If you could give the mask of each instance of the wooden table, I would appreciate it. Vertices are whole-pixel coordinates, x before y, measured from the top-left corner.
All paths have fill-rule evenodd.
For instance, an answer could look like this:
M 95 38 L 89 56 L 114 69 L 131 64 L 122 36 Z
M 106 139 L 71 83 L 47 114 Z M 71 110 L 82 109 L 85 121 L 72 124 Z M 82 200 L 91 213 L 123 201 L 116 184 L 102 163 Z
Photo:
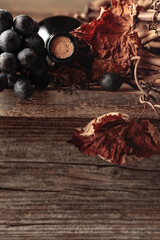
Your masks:
M 24 101 L 17 100 L 11 89 L 0 94 L 0 240 L 113 240 L 160 240 L 160 156 L 154 156 L 147 160 L 124 167 L 117 167 L 102 161 L 98 157 L 92 158 L 82 155 L 71 145 L 66 142 L 71 138 L 75 127 L 85 126 L 88 121 L 96 116 L 113 111 L 128 113 L 133 117 L 137 117 L 142 112 L 142 107 L 138 102 L 139 92 L 129 90 L 124 87 L 121 91 L 113 94 L 97 90 L 87 91 L 79 91 L 77 95 L 69 95 L 50 89 L 43 91 L 36 91 L 31 99 Z M 22 1 L 1 1 L 1 8 L 6 8 L 13 11 L 14 15 L 22 12 Z M 26 10 L 34 15 L 37 20 L 50 15 L 39 10 L 34 11 L 35 7 L 31 9 L 31 1 L 26 1 Z M 153 111 L 149 109 L 144 117 L 149 118 L 160 129 L 160 120 L 155 118 Z M 38 3 L 43 5 L 45 1 L 32 1 L 33 6 Z
M 70 95 L 50 89 L 45 91 L 36 91 L 31 99 L 26 101 L 17 100 L 12 90 L 4 91 L 0 96 L 0 163 L 0 240 L 18 240 L 23 239 L 32 240 L 69 239 L 76 240 L 83 239 L 100 240 L 113 239 L 117 240 L 152 239 L 156 240 L 160 239 L 160 165 L 159 156 L 154 156 L 147 160 L 124 167 L 117 167 L 102 161 L 97 157 L 93 158 L 82 155 L 71 145 L 66 142 L 71 138 L 74 127 L 83 126 L 93 117 L 112 111 L 120 111 L 131 114 L 134 118 L 141 112 L 142 106 L 137 104 L 139 93 L 123 89 L 116 93 L 108 93 L 97 90 L 91 91 L 79 91 L 77 95 Z M 153 118 L 151 120 L 155 125 L 160 126 L 160 121 Z M 148 109 L 146 117 L 155 115 Z

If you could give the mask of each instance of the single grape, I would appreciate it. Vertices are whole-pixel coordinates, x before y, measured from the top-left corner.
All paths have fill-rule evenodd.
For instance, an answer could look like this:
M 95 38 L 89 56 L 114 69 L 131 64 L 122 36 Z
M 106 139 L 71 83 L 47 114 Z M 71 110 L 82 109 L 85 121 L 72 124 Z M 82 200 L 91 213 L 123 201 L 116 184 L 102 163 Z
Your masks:
M 104 90 L 109 91 L 117 91 L 121 86 L 123 82 L 123 81 L 122 77 L 118 74 L 114 72 L 110 72 L 106 74 L 101 77 L 99 81 L 100 85 Z
M 13 25 L 14 30 L 19 34 L 23 36 L 25 36 L 29 35 L 33 32 L 35 24 L 34 26 L 34 22 L 32 18 L 28 16 L 23 14 L 24 15 L 20 15 L 14 18 Z
M 47 70 L 48 66 L 48 64 L 46 60 L 42 58 L 38 58 L 36 64 L 34 65 L 29 69 L 30 75 L 35 76 L 41 76 L 45 74 Z
M 15 83 L 14 88 L 15 95 L 21 99 L 25 100 L 31 97 L 33 93 L 33 86 L 28 78 L 24 77 L 22 78 Z
M 38 76 L 30 76 L 32 84 L 38 89 L 46 89 L 48 86 L 50 82 L 50 78 L 49 75 L 45 74 L 46 75 Z
M 5 88 L 6 90 L 7 84 L 7 79 L 6 74 L 4 74 L 0 73 L 0 92 L 2 92 Z
M 6 74 L 7 80 L 7 89 L 13 89 L 14 88 L 14 84 L 17 82 L 18 78 L 19 77 L 13 74 Z
M 22 41 L 19 35 L 13 30 L 7 30 L 3 32 L 0 36 L 0 47 L 2 50 L 2 51 L 6 52 L 15 53 L 19 51 L 21 49 Z
M 38 54 L 40 54 L 44 52 L 44 42 L 42 38 L 36 33 L 34 33 L 24 38 L 24 46 L 27 48 L 31 48 Z
M 1 33 L 6 30 L 11 28 L 13 24 L 13 16 L 12 18 L 11 12 L 10 14 L 7 10 L 1 9 L 0 10 L 0 33 Z
M 20 63 L 21 67 L 28 68 L 32 66 L 34 63 L 35 65 L 35 63 L 37 59 L 37 55 L 34 50 L 33 50 L 30 48 L 26 48 L 24 49 L 18 53 L 17 57 Z
M 0 71 L 9 73 L 13 73 L 16 72 L 17 69 L 19 65 L 18 66 L 18 62 L 16 56 L 12 53 L 5 52 L 1 54 L 0 55 Z
M 34 33 L 38 33 L 40 27 L 38 22 L 34 20 L 33 19 L 34 23 L 34 27 L 33 31 Z

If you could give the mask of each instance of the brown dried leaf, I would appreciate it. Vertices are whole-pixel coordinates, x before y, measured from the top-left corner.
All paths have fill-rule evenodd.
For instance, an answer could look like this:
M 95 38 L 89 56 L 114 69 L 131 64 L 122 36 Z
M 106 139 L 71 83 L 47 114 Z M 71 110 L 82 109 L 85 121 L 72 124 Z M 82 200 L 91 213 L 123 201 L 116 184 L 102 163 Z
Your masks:
M 135 5 L 133 0 L 122 0 L 124 1 L 116 0 L 112 1 L 112 5 L 109 9 L 103 8 L 102 9 L 99 19 L 94 20 L 88 24 L 82 24 L 80 28 L 75 29 L 72 33 L 75 37 L 82 39 L 91 45 L 93 53 L 95 58 L 97 58 L 96 63 L 103 68 L 103 72 L 107 72 L 111 69 L 112 71 L 119 72 L 127 67 L 132 56 L 137 55 L 137 52 L 140 45 L 140 40 L 137 34 L 131 30 L 133 26 L 133 17 L 135 14 Z
M 55 76 L 59 81 L 61 86 L 68 87 L 72 86 L 73 85 L 77 85 L 82 87 L 86 87 L 87 82 L 88 80 L 86 74 L 81 67 L 81 69 L 79 69 L 71 66 L 63 65 L 65 64 L 61 65 L 60 65 L 53 70 Z
M 139 161 L 145 158 L 149 158 L 153 154 L 160 153 L 160 134 L 157 128 L 150 124 L 148 120 L 142 120 L 140 123 L 133 119 L 130 119 L 128 115 L 119 113 L 109 113 L 93 120 L 85 128 L 75 129 L 73 137 L 70 142 L 78 148 L 80 152 L 90 156 L 99 156 L 103 159 L 107 161 L 111 162 L 115 164 L 122 165 L 127 164 L 134 161 Z

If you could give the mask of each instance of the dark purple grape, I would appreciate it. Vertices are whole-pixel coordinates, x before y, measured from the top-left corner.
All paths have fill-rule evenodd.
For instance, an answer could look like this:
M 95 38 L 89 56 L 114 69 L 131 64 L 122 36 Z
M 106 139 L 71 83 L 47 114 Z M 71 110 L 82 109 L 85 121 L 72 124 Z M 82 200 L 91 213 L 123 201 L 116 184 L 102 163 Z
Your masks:
M 35 63 L 37 59 L 37 55 L 34 50 L 33 50 L 30 48 L 26 48 L 24 49 L 20 52 L 18 53 L 17 57 L 20 63 L 21 67 L 28 68 L 32 66 L 34 63 L 35 65 Z
M 28 78 L 24 77 L 22 78 L 15 83 L 14 88 L 15 95 L 21 99 L 25 100 L 31 97 L 33 93 L 33 86 Z
M 6 90 L 7 84 L 7 78 L 6 74 L 4 74 L 0 73 L 0 92 L 2 92 L 5 88 Z
M 38 89 L 46 89 L 48 86 L 50 82 L 50 78 L 49 75 L 45 74 L 46 75 L 38 76 L 30 76 L 32 84 Z
M 34 27 L 33 31 L 34 33 L 38 33 L 40 27 L 38 22 L 34 20 L 33 19 L 34 23 Z
M 114 72 L 110 72 L 106 74 L 101 77 L 99 81 L 100 85 L 104 90 L 109 91 L 117 91 L 121 86 L 123 82 L 123 81 L 122 77 L 118 74 Z
M 13 74 L 6 74 L 7 80 L 7 89 L 13 89 L 14 88 L 14 84 L 17 82 L 18 78 L 18 76 Z
M 3 32 L 0 36 L 0 48 L 5 52 L 16 53 L 21 49 L 22 41 L 19 35 L 13 30 L 7 30 Z
M 16 72 L 17 69 L 19 65 L 18 66 L 18 62 L 16 56 L 12 53 L 5 52 L 1 54 L 0 55 L 0 71 L 9 73 L 13 73 Z
M 36 33 L 34 33 L 24 38 L 24 46 L 27 48 L 31 48 L 38 54 L 40 54 L 44 52 L 44 42 L 42 38 Z
M 6 10 L 2 9 L 0 9 L 0 33 L 1 33 L 6 30 L 11 28 L 13 24 L 13 18 L 11 14 Z
M 26 15 L 20 15 L 16 17 L 15 16 L 13 23 L 13 27 L 16 32 L 21 35 L 24 36 L 30 35 L 33 32 L 34 28 L 34 22 L 32 18 Z
M 41 76 L 45 74 L 48 68 L 48 64 L 46 60 L 42 58 L 38 58 L 36 64 L 34 65 L 29 69 L 30 75 L 35 76 Z

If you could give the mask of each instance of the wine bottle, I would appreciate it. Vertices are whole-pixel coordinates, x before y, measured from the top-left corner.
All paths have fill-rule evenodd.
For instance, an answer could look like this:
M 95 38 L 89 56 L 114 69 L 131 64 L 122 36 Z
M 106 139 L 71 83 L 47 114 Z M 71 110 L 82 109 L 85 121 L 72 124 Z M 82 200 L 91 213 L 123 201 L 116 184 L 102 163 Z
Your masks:
M 57 32 L 51 35 L 47 41 L 46 46 L 46 50 L 47 48 L 48 55 L 51 60 L 52 61 L 56 62 L 63 63 L 70 61 L 73 59 L 77 51 L 77 46 L 75 38 L 70 33 L 66 32 L 57 31 Z

